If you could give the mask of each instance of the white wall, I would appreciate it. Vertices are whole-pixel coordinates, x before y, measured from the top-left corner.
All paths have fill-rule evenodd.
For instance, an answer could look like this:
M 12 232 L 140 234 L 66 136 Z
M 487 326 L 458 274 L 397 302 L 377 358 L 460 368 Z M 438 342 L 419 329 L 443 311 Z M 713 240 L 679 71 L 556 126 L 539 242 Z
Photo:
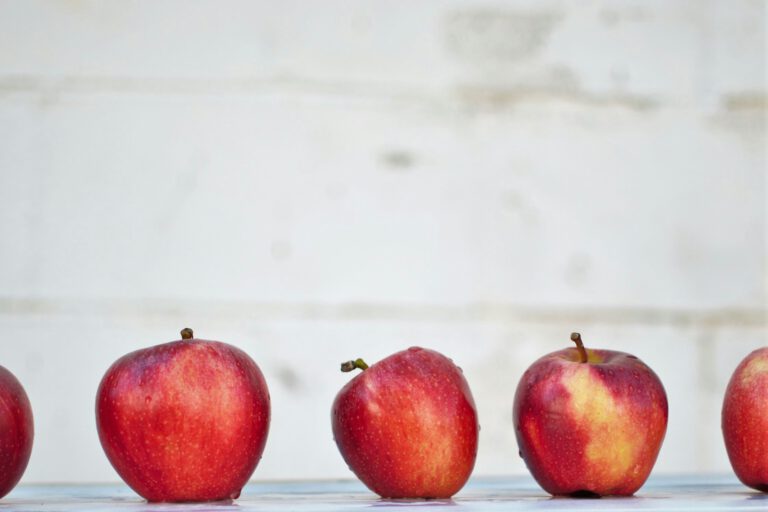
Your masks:
M 476 474 L 523 473 L 511 425 L 511 401 L 520 374 L 539 355 L 569 345 L 568 333 L 580 329 L 589 345 L 633 352 L 652 366 L 666 384 L 671 406 L 668 435 L 657 467 L 659 471 L 728 471 L 719 431 L 719 407 L 729 374 L 746 352 L 766 344 L 766 4 L 762 1 L 683 1 L 553 2 L 375 2 L 27 1 L 0 0 L 0 363 L 21 378 L 33 402 L 37 431 L 33 457 L 24 481 L 116 481 L 96 438 L 93 414 L 94 391 L 108 364 L 130 350 L 177 338 L 180 327 L 191 326 L 199 336 L 227 341 L 246 349 L 263 368 L 272 391 L 274 414 L 268 447 L 255 479 L 351 477 L 331 440 L 329 410 L 334 394 L 350 377 L 337 372 L 339 361 L 361 355 L 371 362 L 415 343 L 439 349 L 461 365 L 474 391 L 483 427 Z

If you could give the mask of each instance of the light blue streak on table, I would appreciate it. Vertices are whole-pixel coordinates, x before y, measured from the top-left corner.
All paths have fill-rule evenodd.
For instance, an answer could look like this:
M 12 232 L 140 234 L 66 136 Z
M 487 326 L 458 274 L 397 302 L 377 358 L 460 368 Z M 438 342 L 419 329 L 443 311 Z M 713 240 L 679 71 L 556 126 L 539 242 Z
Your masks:
M 244 488 L 241 498 L 233 502 L 194 504 L 148 504 L 123 485 L 21 485 L 0 501 L 0 511 L 38 512 L 109 511 L 151 512 L 192 510 L 216 512 L 285 511 L 310 512 L 393 510 L 399 512 L 419 510 L 426 512 L 455 512 L 542 510 L 559 511 L 730 511 L 735 510 L 768 511 L 768 495 L 752 491 L 730 476 L 654 476 L 633 498 L 570 499 L 550 497 L 539 488 L 532 479 L 526 477 L 506 478 L 475 478 L 452 500 L 412 501 L 394 501 L 380 500 L 356 481 L 253 483 Z

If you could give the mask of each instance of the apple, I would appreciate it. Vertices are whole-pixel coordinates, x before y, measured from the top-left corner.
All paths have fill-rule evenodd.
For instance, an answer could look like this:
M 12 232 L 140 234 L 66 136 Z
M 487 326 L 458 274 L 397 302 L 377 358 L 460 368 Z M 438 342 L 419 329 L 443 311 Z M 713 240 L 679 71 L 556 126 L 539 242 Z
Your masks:
M 193 502 L 236 499 L 259 462 L 266 442 L 270 419 L 270 399 L 265 379 L 255 362 L 243 351 L 222 342 L 194 339 L 192 329 L 183 329 L 182 339 L 129 353 L 116 361 L 107 371 L 99 386 L 96 401 L 96 418 L 99 437 L 107 457 L 121 478 L 136 492 L 150 502 Z
M 30 458 L 34 436 L 33 417 L 30 402 L 21 384 L 9 370 L 0 365 L 0 497 L 5 496 L 14 488 L 21 478 L 28 464 Z
M 722 413 L 722 429 L 727 452 L 735 474 L 746 486 L 768 493 L 768 347 L 764 347 L 749 354 L 737 367 L 726 389 Z
M 666 431 L 668 412 L 667 398 L 662 383 L 653 371 L 635 356 L 616 351 L 585 349 L 578 332 L 570 335 L 576 346 L 545 355 L 532 364 L 522 377 L 515 394 L 513 416 L 516 435 L 521 455 L 534 478 L 544 490 L 553 495 L 592 496 L 626 496 L 634 494 L 647 479 L 658 455 Z
M 363 370 L 340 390 L 332 406 L 332 428 L 335 441 L 343 458 L 349 467 L 370 490 L 385 498 L 449 498 L 462 488 L 471 474 L 477 454 L 479 426 L 474 400 L 461 370 L 450 359 L 435 351 L 413 347 L 392 355 L 369 367 L 360 359 L 342 364 L 342 371 Z

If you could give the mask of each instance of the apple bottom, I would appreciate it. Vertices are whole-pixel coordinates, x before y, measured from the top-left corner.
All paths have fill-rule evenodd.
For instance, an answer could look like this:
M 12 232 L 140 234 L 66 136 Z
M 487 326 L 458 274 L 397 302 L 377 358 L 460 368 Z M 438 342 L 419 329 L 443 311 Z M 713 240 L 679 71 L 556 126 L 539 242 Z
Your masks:
M 768 404 L 761 408 L 757 406 L 753 409 L 739 410 L 733 406 L 725 408 L 730 414 L 724 428 L 726 447 L 730 462 L 735 474 L 744 485 L 763 492 L 768 492 Z M 750 405 L 750 400 L 746 399 L 742 403 L 746 406 Z
M 237 499 L 255 468 L 259 458 L 255 452 L 261 447 L 249 440 L 239 443 L 235 441 L 224 443 L 211 431 L 207 442 L 190 442 L 169 436 L 163 438 L 163 444 L 149 444 L 146 437 L 135 438 L 131 449 L 121 451 L 105 448 L 108 458 L 119 475 L 135 492 L 150 502 L 164 502 L 171 503 L 225 501 Z M 113 438 L 104 435 L 105 445 L 115 442 Z
M 474 448 L 467 443 L 441 432 L 435 432 L 435 436 L 424 436 L 420 441 L 418 435 L 413 436 L 414 448 L 408 451 L 402 451 L 383 448 L 370 455 L 347 444 L 340 444 L 346 455 L 345 459 L 355 474 L 369 489 L 383 498 L 392 499 L 446 499 L 451 497 L 463 487 L 472 471 Z M 373 435 L 371 446 L 380 445 Z
M 571 495 L 628 496 L 634 494 L 645 482 L 655 462 L 666 429 L 666 412 L 645 395 L 633 403 L 631 396 L 617 396 L 607 389 L 593 369 L 585 365 L 563 376 L 562 380 L 554 382 L 541 381 L 537 384 L 545 388 L 533 391 L 530 395 L 542 397 L 542 400 L 529 400 L 519 408 L 516 433 L 521 454 L 533 476 L 542 488 L 553 495 Z
M 208 486 L 200 482 L 191 482 L 187 488 L 183 482 L 173 483 L 165 488 L 149 488 L 144 484 L 121 474 L 121 476 L 129 487 L 149 503 L 187 503 L 230 502 L 239 498 L 243 487 L 247 482 L 238 482 L 227 485 Z

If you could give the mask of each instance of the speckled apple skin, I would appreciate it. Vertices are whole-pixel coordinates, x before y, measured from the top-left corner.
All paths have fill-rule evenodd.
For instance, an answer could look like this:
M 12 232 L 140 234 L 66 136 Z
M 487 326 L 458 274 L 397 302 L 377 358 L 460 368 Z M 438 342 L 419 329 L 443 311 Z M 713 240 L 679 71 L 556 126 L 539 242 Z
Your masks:
M 580 363 L 577 349 L 571 348 L 549 354 L 536 361 L 524 374 L 517 388 L 513 410 L 513 418 L 520 454 L 535 479 L 544 490 L 554 495 L 590 494 L 623 496 L 632 495 L 643 485 L 652 470 L 665 435 L 668 415 L 667 397 L 661 381 L 652 370 L 636 357 L 621 352 L 602 350 L 588 350 L 588 363 Z
M 117 472 L 132 489 L 150 502 L 193 502 L 236 499 L 258 464 L 265 446 L 270 422 L 270 399 L 266 383 L 260 369 L 248 355 L 234 347 L 220 342 L 192 339 L 172 342 L 133 352 L 116 361 L 105 374 L 97 392 L 96 415 L 99 438 L 109 460 Z
M 10 371 L 0 365 L 0 497 L 5 496 L 14 488 L 21 478 L 28 464 L 32 448 L 34 435 L 33 416 L 29 400 L 21 384 Z
M 476 459 L 479 428 L 475 404 L 467 383 L 460 369 L 448 358 L 435 351 L 414 347 L 387 357 L 356 376 L 338 393 L 332 408 L 332 427 L 335 440 L 342 455 L 349 467 L 368 488 L 385 498 L 448 498 L 460 490 L 471 474 Z
M 732 466 L 736 475 L 746 486 L 768 493 L 768 346 L 754 351 L 745 358 L 736 369 L 726 389 L 722 413 L 722 428 L 727 452 Z

